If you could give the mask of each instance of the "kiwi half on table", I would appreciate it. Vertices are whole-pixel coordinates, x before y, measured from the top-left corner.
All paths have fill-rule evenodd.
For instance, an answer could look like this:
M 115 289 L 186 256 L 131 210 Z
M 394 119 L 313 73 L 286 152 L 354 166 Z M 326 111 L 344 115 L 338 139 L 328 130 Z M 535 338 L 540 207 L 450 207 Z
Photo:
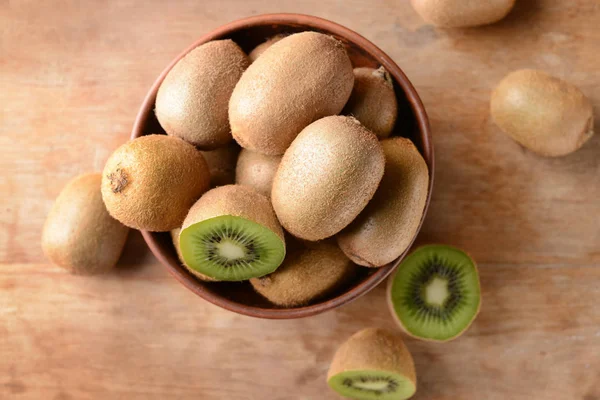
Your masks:
M 239 281 L 268 274 L 276 270 L 285 257 L 285 244 L 283 231 L 276 217 L 269 199 L 252 188 L 239 185 L 226 185 L 208 191 L 192 206 L 183 224 L 179 239 L 181 252 L 184 263 L 188 268 L 216 280 L 227 281 Z
M 416 391 L 416 373 L 412 356 L 399 334 L 378 328 L 367 328 L 355 334 L 338 348 L 328 372 L 328 385 L 342 396 L 358 399 L 395 400 L 409 399 Z
M 388 283 L 387 299 L 393 316 L 405 332 L 416 338 L 432 341 L 448 341 L 460 336 L 471 324 L 480 310 L 481 300 L 480 283 L 476 264 L 464 251 L 453 247 L 442 245 L 429 245 L 417 249 L 403 261 Z

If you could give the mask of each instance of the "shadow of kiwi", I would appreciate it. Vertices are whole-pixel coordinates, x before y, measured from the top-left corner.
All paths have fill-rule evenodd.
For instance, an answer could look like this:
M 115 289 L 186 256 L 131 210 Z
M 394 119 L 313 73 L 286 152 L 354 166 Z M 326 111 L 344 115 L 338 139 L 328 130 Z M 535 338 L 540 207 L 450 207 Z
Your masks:
M 133 272 L 147 267 L 149 264 L 156 263 L 155 259 L 139 231 L 132 229 L 130 231 L 122 253 L 117 264 L 117 273 L 121 274 Z

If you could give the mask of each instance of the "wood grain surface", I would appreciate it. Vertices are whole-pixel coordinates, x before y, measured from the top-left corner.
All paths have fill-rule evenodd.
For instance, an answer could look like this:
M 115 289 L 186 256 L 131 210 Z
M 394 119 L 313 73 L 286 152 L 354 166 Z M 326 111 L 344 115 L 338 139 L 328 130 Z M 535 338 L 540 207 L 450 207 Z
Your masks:
M 73 277 L 45 261 L 40 246 L 41 227 L 54 199 L 68 179 L 82 172 L 101 169 L 109 154 L 128 137 L 140 102 L 159 72 L 175 56 L 203 33 L 234 19 L 267 12 L 304 12 L 331 19 L 365 35 L 393 57 L 418 89 L 430 115 L 436 149 L 436 182 L 430 210 L 418 243 L 445 242 L 468 250 L 480 264 L 484 304 L 478 320 L 464 336 L 446 345 L 407 340 L 417 364 L 419 387 L 415 399 L 567 399 L 600 400 L 600 138 L 596 136 L 577 153 L 561 159 L 544 159 L 526 151 L 492 125 L 488 111 L 490 91 L 505 74 L 520 67 L 540 68 L 576 84 L 591 98 L 600 121 L 600 3 L 595 0 L 521 0 L 505 21 L 481 29 L 443 30 L 424 24 L 406 0 L 286 1 L 237 0 L 203 1 L 0 1 L 0 339 L 0 399 L 337 399 L 324 380 L 334 349 L 351 334 L 367 325 L 395 328 L 386 308 L 383 286 L 340 310 L 297 321 L 265 321 L 232 314 L 202 301 L 170 277 L 147 250 L 139 234 L 132 234 L 117 271 L 98 278 Z

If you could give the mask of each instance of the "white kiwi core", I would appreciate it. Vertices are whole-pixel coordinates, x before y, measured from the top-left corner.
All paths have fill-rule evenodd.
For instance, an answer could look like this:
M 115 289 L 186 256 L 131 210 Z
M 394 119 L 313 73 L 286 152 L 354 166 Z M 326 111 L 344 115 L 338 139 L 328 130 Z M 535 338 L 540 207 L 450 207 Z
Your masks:
M 425 288 L 425 300 L 428 304 L 436 306 L 443 306 L 446 300 L 450 295 L 448 288 L 448 281 L 445 279 L 436 276 L 429 282 Z
M 357 388 L 365 390 L 378 391 L 383 391 L 388 388 L 389 384 L 389 382 L 385 380 L 372 381 L 362 382 L 357 380 L 353 382 L 353 386 Z
M 245 258 L 246 254 L 244 246 L 243 246 L 236 242 L 229 239 L 225 239 L 216 245 L 216 247 L 219 255 L 224 258 L 231 260 L 237 260 L 235 259 Z

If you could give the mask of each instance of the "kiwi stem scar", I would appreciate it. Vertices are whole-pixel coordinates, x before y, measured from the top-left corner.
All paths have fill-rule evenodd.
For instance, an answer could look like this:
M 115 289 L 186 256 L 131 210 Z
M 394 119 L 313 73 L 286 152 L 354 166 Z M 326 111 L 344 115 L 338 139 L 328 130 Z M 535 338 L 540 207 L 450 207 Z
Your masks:
M 126 172 L 122 168 L 118 168 L 114 171 L 107 175 L 107 177 L 110 182 L 111 189 L 113 193 L 119 193 L 127 186 L 128 182 L 128 177 Z

